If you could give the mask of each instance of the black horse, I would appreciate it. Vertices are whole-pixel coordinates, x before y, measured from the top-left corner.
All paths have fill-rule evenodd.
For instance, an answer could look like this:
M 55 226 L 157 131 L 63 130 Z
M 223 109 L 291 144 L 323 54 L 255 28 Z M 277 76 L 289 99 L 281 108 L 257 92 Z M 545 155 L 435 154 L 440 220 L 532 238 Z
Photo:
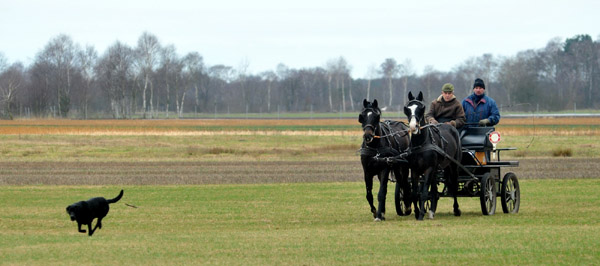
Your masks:
M 458 180 L 458 165 L 448 158 L 453 158 L 456 162 L 460 162 L 462 157 L 461 144 L 458 131 L 453 126 L 446 124 L 426 125 L 424 119 L 426 106 L 423 102 L 423 96 L 420 91 L 416 98 L 409 92 L 408 97 L 409 101 L 404 108 L 404 112 L 408 118 L 411 135 L 410 140 L 410 152 L 408 158 L 410 164 L 413 190 L 414 197 L 413 201 L 415 208 L 415 216 L 417 220 L 424 220 L 426 203 L 429 199 L 431 203 L 429 210 L 429 218 L 433 219 L 437 205 L 438 196 L 437 185 L 438 184 L 437 175 L 439 169 L 443 169 L 445 184 L 454 199 L 454 216 L 460 216 L 461 214 L 457 200 Z M 432 195 L 428 195 L 430 187 Z M 419 179 L 423 176 L 422 180 Z
M 366 188 L 366 197 L 369 203 L 371 210 L 376 221 L 385 220 L 385 205 L 387 190 L 387 185 L 390 172 L 392 170 L 397 180 L 395 196 L 396 211 L 398 215 L 407 215 L 411 213 L 410 204 L 410 186 L 408 182 L 408 167 L 403 167 L 398 164 L 388 164 L 380 158 L 396 156 L 407 149 L 409 144 L 408 127 L 404 124 L 400 122 L 387 120 L 380 123 L 381 111 L 378 106 L 377 100 L 370 102 L 365 99 L 363 102 L 363 109 L 360 114 L 358 120 L 362 125 L 364 136 L 361 151 L 361 161 L 364 173 L 364 177 Z M 374 207 L 372 190 L 373 186 L 373 178 L 376 174 L 380 182 L 380 187 L 377 199 L 379 203 L 378 209 Z

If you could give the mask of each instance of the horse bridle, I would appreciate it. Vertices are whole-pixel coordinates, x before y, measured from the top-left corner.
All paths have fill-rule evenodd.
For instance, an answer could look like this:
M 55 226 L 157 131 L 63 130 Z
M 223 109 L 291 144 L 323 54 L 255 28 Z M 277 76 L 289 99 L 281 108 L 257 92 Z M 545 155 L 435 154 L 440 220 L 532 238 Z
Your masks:
M 415 99 L 413 100 L 411 100 L 407 103 L 406 103 L 405 107 L 407 107 L 414 103 L 415 103 L 421 106 L 425 106 L 423 102 Z M 419 129 L 423 129 L 422 128 L 420 125 L 424 118 L 425 120 L 425 115 L 424 115 L 418 120 L 417 121 L 417 127 L 418 125 Z M 410 123 L 410 119 L 409 117 L 409 121 Z
M 366 128 L 371 127 L 372 131 L 375 132 L 376 128 L 377 127 L 369 123 L 367 123 L 362 127 L 363 131 L 364 132 Z M 364 109 L 360 112 L 363 113 L 366 111 L 370 111 L 369 110 L 374 113 L 379 113 L 379 114 L 381 113 L 377 111 L 373 108 L 369 107 L 370 108 L 362 108 Z

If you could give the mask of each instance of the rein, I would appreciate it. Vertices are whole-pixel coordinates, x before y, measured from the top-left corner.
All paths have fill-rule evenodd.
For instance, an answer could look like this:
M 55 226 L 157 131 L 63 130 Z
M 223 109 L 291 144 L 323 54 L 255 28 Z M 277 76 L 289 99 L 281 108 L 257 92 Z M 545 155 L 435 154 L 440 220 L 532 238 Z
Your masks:
M 379 136 L 373 136 L 373 138 L 384 138 L 393 137 L 402 133 L 406 133 L 400 137 L 402 137 L 408 134 L 410 130 L 410 129 L 403 130 L 399 131 L 392 131 L 389 125 L 389 123 L 380 122 L 380 126 L 385 133 L 385 131 L 386 129 L 389 133 Z M 401 121 L 400 123 L 407 127 L 408 127 L 405 123 Z
M 377 148 L 370 147 L 366 145 L 360 149 L 360 154 L 368 156 L 379 157 L 384 154 L 391 154 L 392 156 L 396 156 L 400 155 L 402 151 L 397 150 L 393 148 L 393 144 L 389 137 L 391 137 L 396 146 L 400 147 L 400 143 L 396 136 L 403 137 L 409 134 L 410 130 L 408 128 L 407 130 L 393 131 L 390 125 L 391 121 L 387 120 L 384 122 L 379 122 L 379 128 L 383 133 L 383 135 L 376 135 L 372 138 L 379 139 L 385 139 L 388 145 Z M 408 126 L 403 122 L 398 122 L 406 126 Z M 369 124 L 364 127 L 370 126 L 376 129 L 371 125 Z M 403 152 L 406 153 L 406 151 Z
M 433 146 L 435 147 L 440 151 L 444 150 L 446 144 L 447 146 L 448 142 L 441 134 L 437 125 L 429 124 L 419 127 L 421 129 L 427 129 L 429 133 L 429 137 L 428 137 L 431 141 L 431 143 L 422 143 L 421 145 L 414 147 L 410 147 L 410 151 L 413 152 L 417 150 L 420 152 L 425 151 L 427 150 L 421 150 L 421 149 L 429 146 Z M 441 147 L 437 145 L 437 144 L 434 137 L 433 138 L 434 131 L 440 139 L 441 143 L 440 142 Z M 412 145 L 412 140 L 410 144 Z M 427 139 L 424 141 L 427 142 Z M 445 154 L 445 152 L 442 153 Z

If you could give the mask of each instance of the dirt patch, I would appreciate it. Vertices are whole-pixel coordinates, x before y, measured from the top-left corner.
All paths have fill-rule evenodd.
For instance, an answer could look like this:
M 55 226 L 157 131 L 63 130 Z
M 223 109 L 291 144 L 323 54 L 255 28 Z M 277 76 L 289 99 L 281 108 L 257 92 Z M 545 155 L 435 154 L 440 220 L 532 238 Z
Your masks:
M 283 161 L 279 162 L 142 162 L 30 162 L 26 163 L 4 162 L 0 171 L 0 185 L 167 185 L 277 183 L 316 182 L 352 182 L 363 181 L 362 169 L 359 161 L 340 161 L 294 162 Z M 600 158 L 591 159 L 569 158 L 549 158 L 531 159 L 519 159 L 521 166 L 514 168 L 502 168 L 503 173 L 510 171 L 515 173 L 519 179 L 572 178 L 600 178 Z

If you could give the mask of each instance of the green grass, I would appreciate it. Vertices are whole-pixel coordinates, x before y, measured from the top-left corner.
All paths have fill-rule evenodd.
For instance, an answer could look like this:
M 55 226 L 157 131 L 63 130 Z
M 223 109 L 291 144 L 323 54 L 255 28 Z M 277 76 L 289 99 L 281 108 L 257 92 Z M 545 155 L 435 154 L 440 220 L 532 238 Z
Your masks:
M 501 156 L 518 157 L 556 157 L 555 150 L 571 149 L 572 153 L 569 157 L 588 158 L 595 158 L 599 157 L 598 148 L 600 148 L 600 136 L 512 136 L 505 138 L 503 138 L 498 147 L 516 147 L 518 151 L 504 151 Z
M 226 135 L 196 136 L 115 136 L 55 135 L 0 135 L 0 160 L 11 161 L 70 161 L 74 160 L 87 161 L 125 160 L 129 159 L 138 161 L 153 160 L 167 161 L 174 160 L 203 160 L 207 161 L 272 160 L 327 160 L 348 158 L 352 160 L 357 159 L 356 151 L 360 148 L 361 136 L 346 135 L 342 136 L 298 136 L 276 135 L 242 135 L 238 136 Z
M 230 161 L 265 161 L 286 160 L 290 161 L 339 160 L 358 160 L 357 152 L 362 141 L 362 135 L 349 133 L 342 136 L 238 135 L 180 136 L 97 136 L 75 135 L 0 135 L 0 161 L 87 161 L 126 160 L 144 161 L 151 160 L 166 161 L 179 160 Z M 506 151 L 501 154 L 504 159 L 527 157 L 554 157 L 553 152 L 564 147 L 572 150 L 572 157 L 581 158 L 596 158 L 600 156 L 598 152 L 600 136 L 545 136 L 541 137 L 525 136 L 510 136 L 502 139 L 499 148 L 516 147 L 518 151 Z
M 160 186 L 126 186 L 123 200 L 112 205 L 103 227 L 91 237 L 77 232 L 75 223 L 70 221 L 64 209 L 68 204 L 95 196 L 115 197 L 121 187 L 105 186 L 77 187 L 65 186 L 0 187 L 0 255 L 3 264 L 37 265 L 126 264 L 164 265 L 169 264 L 274 265 L 421 264 L 485 264 L 490 265 L 565 264 L 597 264 L 600 260 L 600 182 L 597 178 L 571 180 L 521 180 L 522 201 L 520 214 L 502 214 L 499 205 L 495 216 L 481 216 L 478 198 L 460 198 L 463 217 L 451 216 L 451 199 L 442 197 L 436 219 L 417 222 L 413 216 L 401 217 L 394 215 L 392 195 L 388 197 L 388 221 L 376 223 L 369 212 L 362 183 L 312 183 L 253 185 Z M 127 207 L 124 203 L 134 204 L 139 208 Z

